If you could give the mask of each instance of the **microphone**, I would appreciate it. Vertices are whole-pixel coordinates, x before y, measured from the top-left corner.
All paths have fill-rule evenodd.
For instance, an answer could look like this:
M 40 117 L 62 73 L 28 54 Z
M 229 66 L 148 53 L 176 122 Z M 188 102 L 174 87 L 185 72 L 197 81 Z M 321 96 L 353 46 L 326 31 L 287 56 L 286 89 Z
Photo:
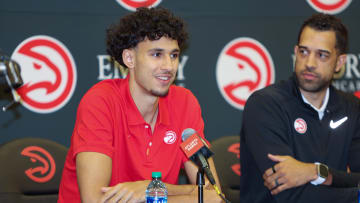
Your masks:
M 209 180 L 212 185 L 215 185 L 216 183 L 208 164 L 207 159 L 213 155 L 214 153 L 210 151 L 210 150 L 205 140 L 198 136 L 195 130 L 191 128 L 186 128 L 182 133 L 182 141 L 183 141 L 180 146 L 188 158 L 198 165 L 205 173 Z

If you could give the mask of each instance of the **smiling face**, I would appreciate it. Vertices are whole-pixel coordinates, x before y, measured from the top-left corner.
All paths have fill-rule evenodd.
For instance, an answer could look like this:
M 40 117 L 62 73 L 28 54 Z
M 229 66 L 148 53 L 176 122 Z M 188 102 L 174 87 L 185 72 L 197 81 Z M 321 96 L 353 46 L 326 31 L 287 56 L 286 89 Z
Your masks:
M 299 83 L 299 87 L 301 91 L 309 92 L 314 93 L 325 91 L 330 84 L 334 73 L 340 70 L 346 59 L 346 55 L 338 55 L 335 47 L 336 41 L 335 31 L 318 31 L 309 27 L 305 27 L 302 33 L 300 38 L 299 43 L 295 48 L 296 61 L 295 64 L 295 71 L 297 79 Z
M 180 50 L 177 41 L 166 37 L 162 37 L 158 40 L 153 40 L 153 41 L 146 39 L 138 44 L 135 48 L 124 50 L 123 57 L 124 62 L 129 69 L 130 77 L 130 90 L 132 93 L 150 95 L 158 97 L 167 95 L 170 86 L 173 82 L 175 78 L 178 67 Z

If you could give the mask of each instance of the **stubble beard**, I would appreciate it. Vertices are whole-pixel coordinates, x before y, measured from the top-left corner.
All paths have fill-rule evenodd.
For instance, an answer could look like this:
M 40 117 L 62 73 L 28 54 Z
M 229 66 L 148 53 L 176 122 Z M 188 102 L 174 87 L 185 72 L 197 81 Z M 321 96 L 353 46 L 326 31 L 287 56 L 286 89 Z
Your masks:
M 167 90 L 162 91 L 151 89 L 150 91 L 153 96 L 162 97 L 164 97 L 168 95 L 169 89 L 171 85 L 171 83 L 172 85 L 175 79 L 173 78 L 172 77 L 170 84 L 166 89 Z
M 166 91 L 162 91 L 161 93 L 161 91 L 151 90 L 151 94 L 154 96 L 159 97 L 164 97 L 168 94 L 169 90 L 169 89 L 168 87 Z
M 302 78 L 301 75 L 303 71 L 302 71 L 299 73 L 296 72 L 296 79 L 300 88 L 305 91 L 308 92 L 315 93 L 320 92 L 326 89 L 330 86 L 332 79 L 328 80 L 325 79 L 320 77 L 318 81 L 313 81 L 307 80 Z

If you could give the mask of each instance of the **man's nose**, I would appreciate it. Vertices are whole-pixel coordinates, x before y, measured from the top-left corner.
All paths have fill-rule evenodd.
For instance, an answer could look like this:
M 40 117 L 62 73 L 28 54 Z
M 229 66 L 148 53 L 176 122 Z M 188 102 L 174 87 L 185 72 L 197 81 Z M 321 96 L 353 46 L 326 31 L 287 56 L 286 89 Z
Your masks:
M 171 58 L 171 56 L 168 56 L 164 57 L 162 64 L 162 69 L 171 70 L 175 68 L 177 67 L 175 67 L 176 65 L 176 59 Z
M 317 67 L 317 63 L 315 54 L 313 53 L 312 53 L 307 57 L 306 62 L 306 64 L 305 64 L 307 68 L 312 69 L 316 68 Z

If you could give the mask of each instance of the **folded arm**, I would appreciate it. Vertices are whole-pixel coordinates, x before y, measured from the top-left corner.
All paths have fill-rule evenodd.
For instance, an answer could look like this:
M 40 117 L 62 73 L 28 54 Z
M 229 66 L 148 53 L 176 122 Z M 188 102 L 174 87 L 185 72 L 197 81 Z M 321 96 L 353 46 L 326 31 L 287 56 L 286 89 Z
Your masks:
M 269 182 L 271 189 L 275 184 L 275 178 L 280 183 L 284 185 L 281 192 L 273 196 L 278 203 L 287 202 L 354 202 L 357 198 L 357 192 L 356 188 L 335 188 L 321 185 L 315 186 L 308 182 L 314 179 L 315 167 L 313 163 L 305 163 L 298 160 L 289 158 L 294 156 L 293 148 L 294 144 L 292 135 L 290 134 L 293 127 L 293 120 L 289 121 L 286 110 L 283 107 L 283 105 L 268 95 L 264 97 L 261 95 L 253 95 L 247 102 L 244 112 L 244 119 L 242 133 L 248 149 L 262 175 L 275 165 L 275 170 L 281 171 L 276 177 L 272 176 Z M 288 156 L 286 164 L 269 159 L 268 153 Z M 308 177 L 307 173 L 311 174 Z
M 145 192 L 150 180 L 120 183 L 112 187 L 108 187 L 111 178 L 112 162 L 111 158 L 103 154 L 95 152 L 81 152 L 76 155 L 77 178 L 82 202 L 101 202 L 125 200 L 129 202 L 145 202 Z M 191 202 L 197 202 L 197 189 L 196 185 L 178 185 L 166 184 L 168 191 L 168 198 L 170 202 L 184 202 L 185 200 Z M 207 180 L 204 191 L 204 200 L 207 202 L 221 202 L 220 198 Z M 189 161 L 185 163 L 185 169 L 192 184 L 195 184 L 197 168 L 194 164 Z M 219 187 L 220 188 L 219 182 L 213 161 L 209 158 L 209 165 Z

